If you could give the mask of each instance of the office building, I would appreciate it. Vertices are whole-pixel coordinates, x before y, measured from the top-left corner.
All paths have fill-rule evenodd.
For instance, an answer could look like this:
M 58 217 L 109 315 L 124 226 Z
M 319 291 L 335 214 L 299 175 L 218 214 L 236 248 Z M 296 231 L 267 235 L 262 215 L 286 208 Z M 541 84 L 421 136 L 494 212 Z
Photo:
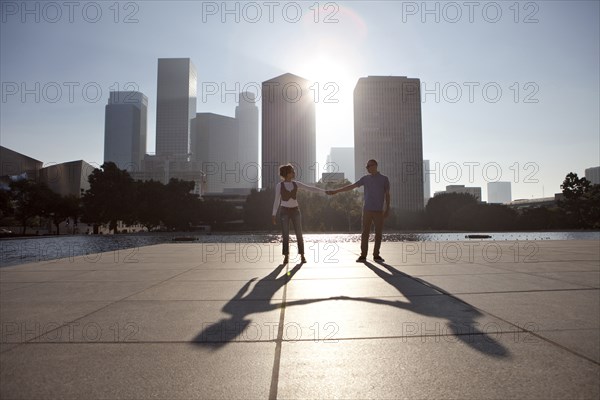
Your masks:
M 596 167 L 593 167 L 585 169 L 585 178 L 593 184 L 600 184 L 600 166 Z
M 360 78 L 354 90 L 354 129 L 355 173 L 356 179 L 366 174 L 365 166 L 370 158 L 378 161 L 379 171 L 390 178 L 391 207 L 398 211 L 415 211 L 422 210 L 424 206 L 422 137 L 420 81 L 414 78 L 369 76 L 365 78 Z
M 158 60 L 157 108 L 156 117 L 156 156 L 179 160 L 185 160 L 189 159 L 191 121 L 196 115 L 197 83 L 196 69 L 189 58 L 164 58 Z
M 430 161 L 428 160 L 423 160 L 423 179 L 424 201 L 425 207 L 427 203 L 431 197 L 430 180 Z
M 280 181 L 278 170 L 279 165 L 290 163 L 296 168 L 296 179 L 308 184 L 315 184 L 316 150 L 316 131 L 315 106 L 313 94 L 310 89 L 311 83 L 305 79 L 289 73 L 287 73 L 262 83 L 262 160 L 261 164 L 262 188 L 272 187 Z
M 488 182 L 487 187 L 487 192 L 488 203 L 493 204 L 507 204 L 512 201 L 511 188 L 511 182 Z
M 436 192 L 436 195 L 443 193 L 464 193 L 469 194 L 475 197 L 480 203 L 482 198 L 482 191 L 480 187 L 466 187 L 463 185 L 450 185 L 446 187 L 446 192 Z
M 330 183 L 340 184 L 345 181 L 345 176 L 343 172 L 324 172 L 323 174 L 322 172 L 321 182 L 325 184 Z
M 205 177 L 200 167 L 200 164 L 194 161 L 179 159 L 174 159 L 170 157 L 146 154 L 142 163 L 142 167 L 141 171 L 130 172 L 131 177 L 135 180 L 140 180 L 145 181 L 152 180 L 160 182 L 167 185 L 171 179 L 175 179 L 187 181 L 192 181 L 196 184 L 192 192 L 202 196 L 205 186 Z
M 223 193 L 225 188 L 242 188 L 247 186 L 247 182 L 242 176 L 242 168 L 239 156 L 240 150 L 239 141 L 240 143 L 237 119 L 212 113 L 197 113 L 195 118 L 192 122 L 192 153 L 195 161 L 199 163 L 201 169 L 206 175 L 206 193 Z
M 254 189 L 258 188 L 258 183 L 260 176 L 259 151 L 259 113 L 254 94 L 249 92 L 241 92 L 239 98 L 239 104 L 236 108 L 235 113 L 235 118 L 237 122 L 238 134 L 238 158 L 240 169 L 241 181 L 239 187 Z
M 328 173 L 341 173 L 352 183 L 356 182 L 354 160 L 354 148 L 350 147 L 332 147 L 328 156 L 327 157 L 327 163 L 325 168 Z
M 138 171 L 141 167 L 142 161 L 146 152 L 147 130 L 147 114 L 148 100 L 146 96 L 140 92 L 126 91 L 110 92 L 108 103 L 105 108 L 104 162 L 114 162 L 118 168 L 130 171 Z

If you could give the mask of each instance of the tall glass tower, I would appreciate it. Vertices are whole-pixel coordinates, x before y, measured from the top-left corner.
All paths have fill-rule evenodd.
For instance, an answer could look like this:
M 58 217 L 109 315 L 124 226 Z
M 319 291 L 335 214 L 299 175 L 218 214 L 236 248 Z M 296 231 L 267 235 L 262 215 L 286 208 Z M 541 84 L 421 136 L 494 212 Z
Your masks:
M 143 93 L 132 91 L 110 92 L 109 101 L 105 108 L 105 129 L 104 162 L 114 162 L 121 169 L 132 171 L 139 171 L 146 152 L 147 136 L 147 115 L 148 99 Z
M 365 167 L 368 159 L 377 159 L 379 166 L 379 171 L 390 178 L 391 207 L 399 211 L 416 211 L 424 208 L 422 135 L 420 79 L 390 76 L 370 76 L 365 78 L 360 78 L 354 90 L 354 139 L 356 180 L 367 173 Z
M 241 187 L 257 189 L 258 185 L 258 177 L 260 176 L 259 159 L 259 140 L 258 127 L 259 115 L 258 108 L 255 103 L 256 102 L 255 95 L 249 92 L 241 92 L 239 98 L 239 104 L 236 108 L 235 113 L 235 117 L 237 121 L 239 140 L 238 146 L 239 150 L 238 160 L 240 164 L 242 185 Z
M 174 160 L 187 160 L 190 149 L 190 127 L 191 121 L 196 115 L 197 83 L 196 69 L 189 58 L 167 58 L 158 60 L 158 72 L 156 130 L 156 156 Z
M 296 168 L 296 178 L 302 182 L 311 184 L 315 183 L 316 157 L 316 130 L 315 107 L 313 93 L 310 89 L 311 84 L 308 80 L 292 74 L 287 73 L 262 83 L 262 188 L 272 187 L 279 182 L 278 165 L 290 163 Z

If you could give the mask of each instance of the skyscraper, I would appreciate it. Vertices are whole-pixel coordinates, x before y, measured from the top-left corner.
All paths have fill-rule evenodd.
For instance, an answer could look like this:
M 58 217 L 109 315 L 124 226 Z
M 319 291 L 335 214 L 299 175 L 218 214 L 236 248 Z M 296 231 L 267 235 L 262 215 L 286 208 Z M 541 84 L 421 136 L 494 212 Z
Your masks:
M 206 174 L 206 193 L 221 193 L 227 188 L 240 188 L 242 182 L 238 143 L 239 143 L 237 122 L 235 118 L 211 113 L 197 113 L 195 118 L 192 122 L 193 129 L 192 136 L 192 147 L 193 159 L 200 163 L 202 171 Z
M 104 162 L 113 162 L 121 169 L 125 169 L 129 171 L 139 171 L 146 151 L 147 131 L 147 113 L 148 99 L 143 93 L 131 91 L 118 91 L 110 93 L 108 103 L 105 108 L 105 131 L 104 154 Z
M 167 58 L 158 60 L 157 112 L 156 121 L 156 156 L 161 157 L 166 157 L 170 159 L 176 159 L 185 160 L 190 150 L 190 122 L 196 115 L 197 83 L 196 69 L 189 58 Z
M 325 166 L 330 173 L 343 173 L 346 179 L 352 183 L 356 182 L 355 176 L 354 153 L 354 148 L 350 147 L 332 147 L 327 158 L 327 165 Z
M 431 188 L 430 181 L 430 161 L 428 160 L 423 160 L 423 175 L 424 197 L 424 205 L 426 206 L 428 201 L 431 197 L 430 188 Z
M 370 76 L 365 78 L 360 78 L 354 90 L 354 131 L 355 167 L 357 179 L 366 174 L 365 165 L 369 159 L 377 159 L 379 166 L 378 170 L 390 178 L 391 190 L 391 207 L 399 211 L 416 211 L 424 208 L 422 132 L 421 115 L 420 84 L 419 79 L 403 77 L 388 77 Z
M 316 156 L 316 134 L 315 103 L 310 87 L 311 83 L 303 78 L 287 73 L 262 83 L 262 188 L 273 187 L 279 180 L 278 165 L 290 163 L 296 168 L 296 178 L 302 182 L 311 184 L 315 182 Z
M 249 92 L 241 92 L 239 98 L 239 104 L 236 108 L 235 112 L 235 116 L 237 123 L 239 139 L 239 151 L 238 160 L 240 164 L 241 187 L 250 188 L 257 188 L 260 175 L 259 154 L 258 155 L 259 145 L 259 140 L 258 123 L 259 119 L 258 108 L 255 104 L 256 100 L 255 95 Z
M 487 199 L 488 203 L 493 204 L 507 204 L 512 201 L 511 194 L 511 182 L 487 182 Z

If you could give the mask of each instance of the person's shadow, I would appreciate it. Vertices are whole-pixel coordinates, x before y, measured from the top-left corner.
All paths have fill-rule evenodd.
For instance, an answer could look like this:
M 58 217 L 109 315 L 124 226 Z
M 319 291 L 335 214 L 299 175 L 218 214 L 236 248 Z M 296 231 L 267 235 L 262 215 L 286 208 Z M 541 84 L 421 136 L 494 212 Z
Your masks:
M 509 350 L 487 333 L 488 327 L 491 334 L 501 333 L 501 327 L 493 323 L 481 330 L 476 320 L 483 315 L 471 306 L 455 298 L 440 288 L 420 279 L 404 273 L 385 263 L 378 263 L 389 272 L 368 262 L 363 263 L 375 273 L 375 274 L 397 289 L 408 301 L 394 301 L 376 298 L 357 298 L 341 296 L 340 299 L 366 302 L 390 306 L 408 310 L 418 314 L 448 320 L 447 331 L 436 325 L 432 326 L 423 320 L 419 325 L 415 322 L 408 322 L 403 325 L 403 332 L 407 338 L 414 337 L 421 337 L 421 340 L 427 340 L 427 334 L 441 334 L 448 342 L 459 340 L 476 350 L 491 356 L 501 358 L 510 356 Z M 430 301 L 430 295 L 440 296 L 445 294 L 443 304 Z M 432 340 L 440 340 L 439 336 L 430 338 Z M 415 294 L 414 289 L 418 289 L 419 295 Z
M 230 315 L 230 318 L 223 318 L 216 322 L 203 325 L 203 329 L 193 340 L 194 344 L 216 350 L 231 342 L 238 340 L 241 335 L 244 341 L 275 339 L 277 335 L 273 324 L 262 326 L 251 326 L 252 320 L 247 318 L 249 315 L 279 309 L 284 306 L 286 307 L 324 301 L 330 299 L 311 299 L 271 304 L 272 297 L 300 270 L 302 263 L 296 265 L 287 273 L 278 278 L 284 267 L 283 263 L 278 266 L 270 273 L 258 281 L 250 292 L 246 294 L 251 285 L 258 278 L 252 278 L 223 306 L 222 311 Z

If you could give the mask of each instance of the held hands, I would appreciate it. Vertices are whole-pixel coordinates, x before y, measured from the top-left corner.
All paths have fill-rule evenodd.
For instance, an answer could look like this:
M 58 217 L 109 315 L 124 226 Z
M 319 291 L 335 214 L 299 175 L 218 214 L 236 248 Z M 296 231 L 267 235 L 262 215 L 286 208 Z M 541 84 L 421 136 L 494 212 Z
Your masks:
M 338 193 L 338 191 L 336 190 L 327 190 L 326 193 L 328 195 L 334 195 Z

